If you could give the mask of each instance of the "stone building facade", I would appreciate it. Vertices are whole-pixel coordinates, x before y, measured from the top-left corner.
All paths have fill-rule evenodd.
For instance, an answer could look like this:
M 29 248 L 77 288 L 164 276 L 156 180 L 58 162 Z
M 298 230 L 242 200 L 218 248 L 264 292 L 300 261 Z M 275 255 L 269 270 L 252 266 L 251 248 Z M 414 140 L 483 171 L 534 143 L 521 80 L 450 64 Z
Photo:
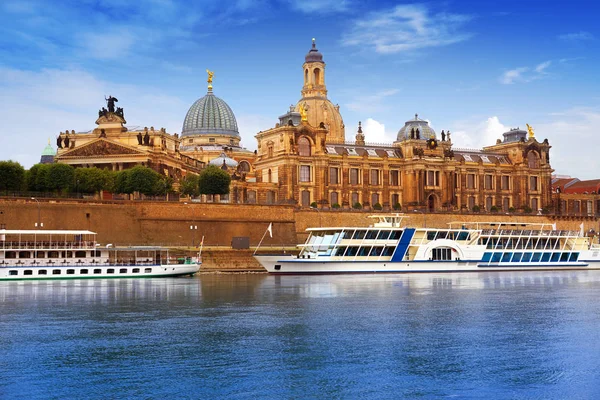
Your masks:
M 247 190 L 256 190 L 259 201 L 298 204 L 304 207 L 316 204 L 322 208 L 362 208 L 440 211 L 445 210 L 509 210 L 521 208 L 539 211 L 551 206 L 551 168 L 549 160 L 550 145 L 547 140 L 538 142 L 531 127 L 528 132 L 517 129 L 508 132 L 494 144 L 478 150 L 454 148 L 450 132 L 436 133 L 425 120 L 416 117 L 407 121 L 399 131 L 395 142 L 385 146 L 365 143 L 365 137 L 359 122 L 354 142 L 345 140 L 345 127 L 339 109 L 328 100 L 323 58 L 313 42 L 313 47 L 306 56 L 303 66 L 303 79 L 302 98 L 290 111 L 280 117 L 276 127 L 257 134 L 258 150 L 254 165 L 257 183 Z

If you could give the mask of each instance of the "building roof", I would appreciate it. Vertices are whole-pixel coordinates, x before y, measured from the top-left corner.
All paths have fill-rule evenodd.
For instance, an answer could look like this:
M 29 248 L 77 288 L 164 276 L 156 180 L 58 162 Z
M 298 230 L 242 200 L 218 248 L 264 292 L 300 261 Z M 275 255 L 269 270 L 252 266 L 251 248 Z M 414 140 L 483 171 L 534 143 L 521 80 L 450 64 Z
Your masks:
M 587 194 L 596 193 L 596 194 L 600 193 L 600 179 L 596 179 L 594 180 L 578 181 L 569 186 L 564 188 L 563 193 L 575 193 L 582 194 L 589 193 Z
M 208 93 L 203 97 L 197 100 L 190 108 L 187 113 L 183 124 L 181 136 L 221 134 L 228 135 L 240 138 L 236 119 L 234 113 L 227 103 L 213 94 L 212 89 L 209 89 Z
M 506 155 L 502 154 L 482 152 L 458 151 L 454 151 L 454 156 L 455 160 L 460 162 L 462 161 L 479 163 L 480 161 L 485 164 L 498 164 L 509 165 L 511 164 L 510 160 Z
M 429 126 L 429 122 L 425 120 L 418 118 L 418 114 L 415 114 L 415 118 L 410 120 L 406 121 L 404 126 L 398 131 L 397 137 L 397 141 L 407 140 L 412 138 L 411 135 L 414 131 L 415 139 L 417 135 L 417 129 L 418 131 L 420 140 L 425 140 L 429 139 L 433 137 L 436 138 L 436 134 L 434 130 Z
M 323 57 L 322 53 L 319 52 L 316 47 L 315 39 L 313 37 L 312 42 L 312 47 L 309 51 L 305 57 L 305 62 L 323 62 Z
M 552 189 L 554 192 L 558 190 L 563 193 L 565 189 L 574 184 L 580 181 L 578 180 L 580 179 L 569 177 L 567 178 L 557 178 L 553 179 L 551 183 Z
M 209 161 L 209 165 L 213 165 L 218 167 L 222 167 L 224 165 L 229 168 L 234 168 L 238 166 L 238 162 L 233 159 L 229 157 L 223 152 L 220 156 Z

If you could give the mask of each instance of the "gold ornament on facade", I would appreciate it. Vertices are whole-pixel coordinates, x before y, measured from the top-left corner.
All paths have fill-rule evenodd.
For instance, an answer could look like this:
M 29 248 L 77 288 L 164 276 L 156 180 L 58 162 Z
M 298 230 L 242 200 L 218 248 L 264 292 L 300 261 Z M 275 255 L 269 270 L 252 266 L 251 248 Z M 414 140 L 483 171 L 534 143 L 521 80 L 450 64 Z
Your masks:
M 212 90 L 212 84 L 213 80 L 214 72 L 211 71 L 207 69 L 206 71 L 208 75 L 208 80 L 207 78 L 208 85 L 208 89 L 211 90 Z
M 306 104 L 305 103 L 301 105 L 300 104 L 299 111 L 301 115 L 301 121 L 303 122 L 307 122 L 308 119 L 307 114 L 306 108 Z
M 526 124 L 528 131 L 529 136 L 527 137 L 531 138 L 529 139 L 534 138 L 534 128 L 528 124 Z

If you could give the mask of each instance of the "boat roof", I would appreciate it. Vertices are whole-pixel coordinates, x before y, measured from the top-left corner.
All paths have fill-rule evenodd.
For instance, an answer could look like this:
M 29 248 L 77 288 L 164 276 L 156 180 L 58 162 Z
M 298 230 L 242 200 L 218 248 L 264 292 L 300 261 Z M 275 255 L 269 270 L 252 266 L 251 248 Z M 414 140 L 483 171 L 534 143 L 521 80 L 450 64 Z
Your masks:
M 541 223 L 519 222 L 511 222 L 493 221 L 489 222 L 483 221 L 473 221 L 469 222 L 463 221 L 454 221 L 447 224 L 451 229 L 453 225 L 459 227 L 466 226 L 475 226 L 475 229 L 481 229 L 481 226 L 492 227 L 496 228 L 507 227 L 515 229 L 530 227 L 536 226 L 541 228 L 548 227 L 552 228 L 554 224 L 546 223 Z
M 11 230 L 1 229 L 0 234 L 11 234 L 34 235 L 84 235 L 82 234 L 89 235 L 96 235 L 96 233 L 88 230 Z

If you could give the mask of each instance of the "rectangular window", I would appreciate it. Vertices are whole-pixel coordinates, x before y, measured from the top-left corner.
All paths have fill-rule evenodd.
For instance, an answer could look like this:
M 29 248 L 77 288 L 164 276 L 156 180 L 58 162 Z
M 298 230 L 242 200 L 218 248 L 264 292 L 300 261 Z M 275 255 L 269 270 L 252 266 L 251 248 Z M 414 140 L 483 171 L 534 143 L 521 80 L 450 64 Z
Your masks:
M 493 189 L 493 176 L 491 175 L 485 175 L 485 188 L 486 190 L 490 190 Z
M 121 268 L 119 271 L 119 273 L 127 273 L 127 269 L 125 268 Z
M 373 206 L 377 204 L 379 204 L 379 194 L 375 193 L 372 195 L 371 202 L 372 200 L 371 206 Z
M 377 169 L 371 169 L 371 177 L 370 181 L 371 185 L 379 185 L 379 170 Z
M 359 169 L 355 168 L 351 168 L 350 171 L 350 184 L 353 185 L 358 185 L 360 181 L 359 180 Z
M 331 206 L 336 205 L 336 204 L 339 205 L 338 194 L 337 192 L 332 192 L 330 197 L 330 202 Z
M 89 273 L 88 270 L 89 269 L 81 269 L 80 272 L 81 275 L 85 275 Z
M 400 207 L 399 196 L 398 194 L 392 194 L 391 199 L 391 204 L 394 209 L 396 209 L 399 205 Z
M 25 270 L 24 273 L 24 275 L 33 275 L 33 271 L 31 270 Z
M 75 270 L 73 269 L 68 269 L 66 273 L 70 275 L 71 275 L 75 274 Z
M 52 273 L 54 275 L 59 275 L 61 274 L 61 270 L 53 270 Z
M 139 273 L 140 271 L 140 269 L 138 268 L 133 268 L 132 271 L 132 273 Z
M 530 176 L 530 181 L 529 190 L 532 191 L 537 191 L 538 189 L 538 177 L 536 176 Z
M 101 274 L 101 269 L 94 269 L 93 272 L 95 274 Z
M 311 173 L 310 168 L 312 167 L 305 165 L 301 165 L 300 168 L 300 182 L 310 182 L 311 180 Z
M 45 270 L 39 270 L 38 273 L 38 275 L 47 275 L 47 271 Z
M 330 168 L 330 179 L 329 183 L 332 184 L 339 184 L 339 168 L 331 167 Z
M 357 192 L 353 192 L 351 198 L 352 196 L 352 206 L 353 206 L 358 203 L 359 203 L 359 194 Z
M 397 170 L 391 170 L 390 173 L 390 185 L 393 186 L 399 186 L 400 184 L 399 175 L 399 171 Z
M 115 271 L 114 269 L 110 268 L 109 270 L 108 268 L 106 272 L 109 274 L 113 274 Z
M 504 190 L 509 190 L 510 188 L 510 177 L 505 175 L 501 177 L 501 189 Z
M 426 185 L 429 186 L 435 186 L 435 175 L 434 171 L 427 171 L 426 180 Z
M 503 199 L 503 211 L 507 213 L 510 207 L 510 199 L 506 197 L 504 198 Z
M 145 273 L 151 273 L 152 272 L 152 268 L 145 268 Z
M 18 271 L 16 270 L 10 270 L 9 273 L 10 276 L 16 276 L 18 275 Z
M 475 175 L 473 174 L 467 174 L 467 189 L 475 189 Z

